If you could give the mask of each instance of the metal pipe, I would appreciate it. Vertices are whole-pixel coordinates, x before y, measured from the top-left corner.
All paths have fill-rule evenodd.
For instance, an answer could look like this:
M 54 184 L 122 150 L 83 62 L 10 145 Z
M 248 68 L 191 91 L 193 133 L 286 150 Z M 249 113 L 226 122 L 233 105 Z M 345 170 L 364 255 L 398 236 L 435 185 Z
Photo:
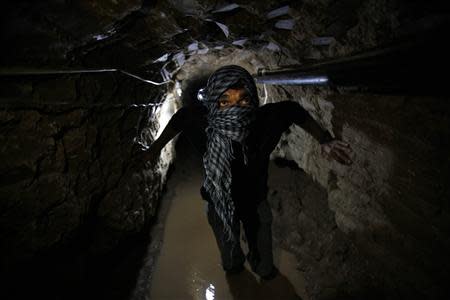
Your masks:
M 329 80 L 328 76 L 324 75 L 305 75 L 304 72 L 292 72 L 290 73 L 276 73 L 268 75 L 258 76 L 254 77 L 257 84 L 271 84 L 276 85 L 274 84 L 283 85 L 324 85 L 328 84 Z
M 8 77 L 9 76 L 33 76 L 54 75 L 75 74 L 98 73 L 102 73 L 117 72 L 146 83 L 159 86 L 159 85 L 163 85 L 169 83 L 170 81 L 157 82 L 145 79 L 141 77 L 120 69 L 85 69 L 81 70 L 34 70 L 20 71 L 4 70 L 0 70 L 0 76 Z
M 382 49 L 376 49 L 369 51 L 352 55 L 347 57 L 340 57 L 303 65 L 294 65 L 281 67 L 277 69 L 264 68 L 260 68 L 254 76 L 256 83 L 266 84 L 291 85 L 341 85 L 345 86 L 360 83 L 360 78 L 354 79 L 354 72 L 359 77 L 362 67 L 365 70 L 371 70 L 376 69 L 380 62 L 380 58 L 383 59 L 387 58 L 394 53 L 400 52 L 410 48 L 412 43 L 406 43 Z

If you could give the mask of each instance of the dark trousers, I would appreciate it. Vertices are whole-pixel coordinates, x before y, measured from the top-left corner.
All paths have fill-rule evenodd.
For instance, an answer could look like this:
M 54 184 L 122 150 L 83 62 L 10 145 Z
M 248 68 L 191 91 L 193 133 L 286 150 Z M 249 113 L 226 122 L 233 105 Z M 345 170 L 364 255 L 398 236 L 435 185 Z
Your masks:
M 240 237 L 240 223 L 242 222 L 243 227 L 249 250 L 247 258 L 251 267 L 254 272 L 261 276 L 267 275 L 272 271 L 273 265 L 272 240 L 271 223 L 272 225 L 272 215 L 270 207 L 267 201 L 263 200 L 253 208 L 240 209 L 237 206 L 232 228 L 236 237 Z M 225 235 L 222 221 L 215 211 L 214 206 L 212 202 L 207 202 L 207 213 L 208 221 L 212 228 L 221 254 L 222 266 L 226 270 L 239 266 L 245 262 L 245 257 L 240 244 L 240 238 L 235 241 L 227 241 Z

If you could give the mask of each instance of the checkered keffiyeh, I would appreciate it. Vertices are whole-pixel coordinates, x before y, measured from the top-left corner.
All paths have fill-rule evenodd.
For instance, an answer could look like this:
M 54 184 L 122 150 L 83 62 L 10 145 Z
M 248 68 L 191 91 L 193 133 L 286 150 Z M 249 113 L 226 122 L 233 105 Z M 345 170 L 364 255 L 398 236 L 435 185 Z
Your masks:
M 206 128 L 207 142 L 207 149 L 203 157 L 205 173 L 205 178 L 203 186 L 208 193 L 214 205 L 215 210 L 223 222 L 226 235 L 229 240 L 237 238 L 233 236 L 231 228 L 233 218 L 235 210 L 231 195 L 231 182 L 232 184 L 231 163 L 233 156 L 232 140 L 241 144 L 244 156 L 245 162 L 247 161 L 247 155 L 246 138 L 249 133 L 249 128 L 255 117 L 255 109 L 259 104 L 256 88 L 254 81 L 250 74 L 242 67 L 232 65 L 223 67 L 214 72 L 209 79 L 206 88 L 206 99 L 209 111 L 208 114 L 208 127 Z M 223 92 L 237 83 L 241 84 L 246 88 L 250 95 L 251 103 L 251 107 L 239 107 L 235 106 L 224 109 L 219 109 L 217 100 Z

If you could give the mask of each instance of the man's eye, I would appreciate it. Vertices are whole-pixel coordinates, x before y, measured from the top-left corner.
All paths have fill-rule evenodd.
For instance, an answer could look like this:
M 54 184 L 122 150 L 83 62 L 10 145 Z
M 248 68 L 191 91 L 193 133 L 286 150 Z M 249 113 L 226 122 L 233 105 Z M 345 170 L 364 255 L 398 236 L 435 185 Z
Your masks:
M 220 100 L 219 102 L 220 106 L 226 106 L 227 105 L 227 101 L 225 100 Z
M 245 99 L 240 100 L 240 103 L 244 104 L 248 104 L 250 102 L 248 98 L 243 98 Z

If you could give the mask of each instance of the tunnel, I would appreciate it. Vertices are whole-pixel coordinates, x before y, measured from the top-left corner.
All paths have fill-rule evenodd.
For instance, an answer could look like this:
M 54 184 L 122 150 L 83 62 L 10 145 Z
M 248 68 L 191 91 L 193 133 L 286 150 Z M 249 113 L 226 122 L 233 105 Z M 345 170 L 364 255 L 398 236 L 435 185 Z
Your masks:
M 6 1 L 2 5 L 0 88 L 0 299 L 127 299 L 136 300 L 207 299 L 292 299 L 315 300 L 366 299 L 450 299 L 450 102 L 448 89 L 450 13 L 445 1 L 368 0 L 228 1 L 194 0 L 84 0 Z M 204 152 L 195 147 L 204 132 L 193 132 L 187 124 L 158 154 L 156 161 L 136 158 L 153 146 L 178 111 L 203 103 L 203 92 L 215 70 L 234 64 L 247 70 L 256 84 L 259 109 L 287 102 L 300 106 L 334 140 L 349 143 L 351 164 L 345 165 L 323 155 L 323 143 L 301 125 L 293 124 L 281 134 L 269 158 L 266 198 L 272 218 L 271 225 L 273 262 L 279 273 L 265 281 L 246 263 L 237 275 L 224 272 L 219 248 L 208 219 L 209 207 L 200 194 L 204 178 Z M 238 242 L 247 253 L 249 240 L 243 230 Z M 267 129 L 277 120 L 265 120 Z

